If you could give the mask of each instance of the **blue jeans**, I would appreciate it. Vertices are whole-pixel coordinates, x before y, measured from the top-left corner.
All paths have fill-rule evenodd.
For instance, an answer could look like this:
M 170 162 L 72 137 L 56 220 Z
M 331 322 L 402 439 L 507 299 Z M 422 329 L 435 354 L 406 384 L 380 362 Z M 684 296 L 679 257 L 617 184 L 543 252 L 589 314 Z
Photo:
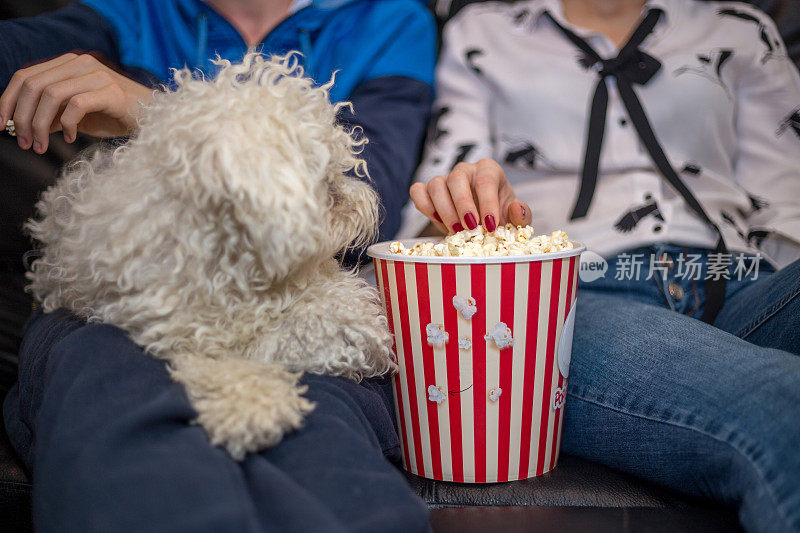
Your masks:
M 670 256 L 660 264 L 672 264 L 672 268 L 645 279 L 615 279 L 615 272 L 623 271 L 620 256 L 610 261 L 606 277 L 579 285 L 577 313 L 561 450 L 622 470 L 683 493 L 710 498 L 739 507 L 740 522 L 748 531 L 800 531 L 800 298 L 800 260 L 775 273 L 763 261 L 757 280 L 729 280 L 725 305 L 713 326 L 700 321 L 705 293 L 705 281 L 679 278 L 676 257 L 688 251 L 668 245 L 630 252 Z M 703 269 L 707 268 L 708 257 L 702 252 Z

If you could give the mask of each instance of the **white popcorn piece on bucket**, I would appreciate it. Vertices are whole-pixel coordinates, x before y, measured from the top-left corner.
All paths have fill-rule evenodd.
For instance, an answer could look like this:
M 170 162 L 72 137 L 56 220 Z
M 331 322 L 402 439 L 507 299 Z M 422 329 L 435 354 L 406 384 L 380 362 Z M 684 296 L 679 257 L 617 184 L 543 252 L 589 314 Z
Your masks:
M 564 404 L 566 397 L 566 391 L 564 387 L 559 387 L 554 390 L 553 397 L 553 410 L 557 410 L 561 408 Z
M 449 334 L 444 330 L 444 326 L 440 324 L 430 323 L 426 326 L 427 343 L 432 346 L 442 348 L 449 339 Z
M 452 301 L 453 305 L 456 310 L 459 311 L 463 318 L 467 320 L 471 319 L 477 311 L 476 300 L 470 296 L 464 297 L 465 296 L 454 295 Z
M 459 349 L 465 350 L 469 350 L 472 346 L 472 342 L 470 338 L 468 337 L 461 337 L 458 339 L 458 343 Z
M 489 399 L 493 402 L 497 402 L 499 399 L 502 393 L 502 388 L 498 387 L 497 388 L 491 389 L 489 392 Z
M 500 322 L 495 325 L 493 329 L 484 336 L 485 340 L 494 342 L 498 349 L 504 349 L 513 345 L 514 341 L 511 330 L 504 322 Z
M 443 389 L 435 385 L 430 385 L 427 390 L 428 392 L 428 397 L 429 401 L 435 402 L 439 405 L 446 400 L 446 395 Z

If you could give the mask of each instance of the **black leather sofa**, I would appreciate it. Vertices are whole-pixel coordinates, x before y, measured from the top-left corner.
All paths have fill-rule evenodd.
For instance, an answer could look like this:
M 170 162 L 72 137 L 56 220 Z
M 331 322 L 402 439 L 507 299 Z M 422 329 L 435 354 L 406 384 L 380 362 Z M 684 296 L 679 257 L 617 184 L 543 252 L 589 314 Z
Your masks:
M 608 468 L 570 456 L 562 456 L 556 470 L 537 478 L 498 484 L 465 485 L 427 480 L 407 473 L 408 484 L 429 504 L 434 531 L 568 531 L 735 531 L 740 528 L 734 512 L 709 502 L 692 500 Z M 0 339 L 0 400 L 13 369 L 14 347 L 6 340 L 21 329 L 20 318 L 31 302 L 19 289 L 24 281 L 20 257 L 29 245 L 20 232 L 22 222 L 32 214 L 35 198 L 52 180 L 58 167 L 75 154 L 76 147 L 64 144 L 55 134 L 49 154 L 40 156 L 18 150 L 11 139 L 0 137 L 0 191 L 3 204 L 0 211 L 0 333 L 12 332 Z M 0 532 L 31 531 L 31 479 L 13 453 L 0 422 Z M 752 2 L 768 12 L 777 22 L 793 59 L 800 64 L 800 0 L 761 0 Z M 31 15 L 66 4 L 68 0 L 2 0 L 0 18 Z M 442 23 L 472 0 L 435 0 L 432 7 Z

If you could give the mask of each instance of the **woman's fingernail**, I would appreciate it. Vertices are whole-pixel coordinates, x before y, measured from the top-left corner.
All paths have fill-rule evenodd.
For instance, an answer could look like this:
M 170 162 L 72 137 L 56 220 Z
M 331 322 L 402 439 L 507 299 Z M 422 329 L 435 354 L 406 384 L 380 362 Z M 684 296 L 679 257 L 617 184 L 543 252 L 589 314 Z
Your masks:
M 25 137 L 19 136 L 18 139 L 18 145 L 22 148 L 27 150 L 30 146 L 30 140 Z
M 477 227 L 477 222 L 475 216 L 470 212 L 469 212 L 464 215 L 464 220 L 468 228 L 468 229 L 473 230 Z
M 496 228 L 496 224 L 495 219 L 493 215 L 490 214 L 485 216 L 484 223 L 485 227 L 488 232 L 493 232 Z
M 37 153 L 42 151 L 43 146 L 42 145 L 39 141 L 34 141 L 33 144 L 33 148 Z
M 73 136 L 70 134 L 66 134 L 65 132 L 64 137 L 65 142 L 70 143 L 72 143 L 74 140 Z
M 522 206 L 521 209 L 522 217 L 524 218 L 526 215 L 526 210 L 524 206 Z
M 433 217 L 436 221 L 441 223 L 442 221 L 441 217 L 440 216 L 437 212 L 434 212 L 433 215 Z
M 464 229 L 461 223 L 454 223 L 452 227 L 452 228 L 455 234 L 456 233 L 463 231 Z

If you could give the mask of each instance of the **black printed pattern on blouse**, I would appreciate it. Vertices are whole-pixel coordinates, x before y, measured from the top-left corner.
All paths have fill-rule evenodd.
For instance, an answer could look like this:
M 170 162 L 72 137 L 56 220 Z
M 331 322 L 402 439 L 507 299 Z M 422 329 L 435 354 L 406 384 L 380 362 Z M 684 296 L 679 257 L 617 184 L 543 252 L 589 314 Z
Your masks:
M 737 18 L 743 21 L 755 24 L 761 41 L 765 47 L 765 51 L 761 58 L 762 65 L 771 59 L 780 56 L 779 52 L 781 48 L 781 42 L 779 37 L 771 35 L 769 30 L 762 20 L 748 12 L 734 8 L 722 8 L 717 11 L 718 15 Z
M 751 230 L 748 234 L 746 239 L 748 243 L 756 248 L 760 249 L 763 242 L 766 237 L 773 232 L 765 230 Z
M 433 111 L 427 135 L 430 143 L 437 144 L 441 138 L 448 134 L 450 130 L 443 129 L 440 125 L 441 119 L 449 113 L 451 109 L 447 106 L 441 106 Z
M 737 212 L 740 214 L 743 219 L 747 219 L 749 217 L 765 208 L 769 207 L 769 202 L 765 199 L 756 195 L 748 194 L 748 197 L 750 205 L 750 209 L 747 211 L 737 208 Z
M 643 218 L 650 216 L 662 222 L 665 220 L 655 201 L 651 201 L 650 203 L 632 208 L 622 215 L 622 217 L 616 222 L 614 227 L 619 231 L 625 233 L 631 232 Z
M 722 210 L 720 214 L 723 221 L 730 226 L 735 229 L 737 233 L 742 240 L 747 241 L 747 238 L 742 230 L 738 226 L 735 220 L 732 215 Z
M 680 172 L 697 176 L 702 173 L 702 168 L 698 164 L 691 162 L 686 162 Z
M 456 156 L 451 166 L 451 168 L 457 164 L 465 161 L 471 151 L 475 148 L 476 144 L 465 144 L 458 146 Z
M 677 77 L 687 73 L 694 74 L 709 80 L 716 85 L 722 88 L 728 97 L 733 98 L 729 88 L 722 78 L 722 72 L 724 65 L 733 57 L 734 53 L 731 49 L 715 49 L 705 54 L 700 54 L 696 55 L 697 65 L 684 65 L 674 70 L 673 75 Z
M 523 142 L 512 146 L 506 153 L 504 157 L 504 162 L 511 165 L 521 166 L 533 170 L 536 166 L 538 160 L 543 158 L 539 150 L 532 144 L 528 142 Z
M 747 196 L 750 201 L 753 214 L 754 213 L 759 211 L 762 209 L 769 207 L 769 202 L 765 199 L 761 197 L 752 194 Z
M 517 26 L 521 26 L 527 20 L 530 15 L 530 11 L 527 9 L 523 9 L 513 14 L 513 19 L 512 17 L 513 24 Z
M 465 59 L 470 69 L 480 76 L 484 75 L 483 74 L 482 70 L 476 65 L 475 60 L 484 54 L 483 50 L 475 48 L 466 50 L 465 55 Z
M 796 135 L 800 138 L 800 106 L 791 112 L 782 122 L 776 132 L 776 135 L 779 136 L 783 135 L 788 129 L 792 129 Z

